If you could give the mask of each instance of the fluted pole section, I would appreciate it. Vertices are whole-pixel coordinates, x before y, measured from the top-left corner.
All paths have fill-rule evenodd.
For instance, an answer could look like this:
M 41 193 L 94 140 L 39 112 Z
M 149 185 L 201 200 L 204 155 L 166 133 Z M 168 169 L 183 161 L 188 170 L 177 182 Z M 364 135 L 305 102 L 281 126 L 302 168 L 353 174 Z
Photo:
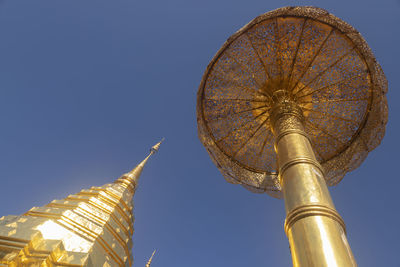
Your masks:
M 271 114 L 273 129 L 276 139 L 275 147 L 277 152 L 281 187 L 284 196 L 286 212 L 285 230 L 289 240 L 294 267 L 353 267 L 357 266 L 347 240 L 344 221 L 336 210 L 325 182 L 322 167 L 316 159 L 310 142 L 303 126 L 304 119 L 302 110 L 292 101 L 277 92 L 275 96 L 277 102 Z

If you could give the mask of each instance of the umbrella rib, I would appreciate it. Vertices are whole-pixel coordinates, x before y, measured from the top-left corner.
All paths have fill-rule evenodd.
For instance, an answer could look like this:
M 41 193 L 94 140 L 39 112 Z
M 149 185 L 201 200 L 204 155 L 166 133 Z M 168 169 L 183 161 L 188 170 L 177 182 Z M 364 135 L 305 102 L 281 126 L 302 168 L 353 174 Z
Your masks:
M 230 57 L 231 58 L 233 59 L 235 63 L 239 65 L 243 70 L 247 70 L 248 72 L 252 74 L 252 78 L 255 82 L 260 89 L 261 87 L 261 85 L 254 76 L 253 72 L 247 65 L 240 63 L 242 62 L 237 61 L 235 57 L 233 56 L 232 55 L 228 49 L 226 52 Z
M 290 91 L 293 91 L 296 87 L 300 81 L 304 76 L 317 57 L 327 41 L 332 34 L 334 30 L 333 28 L 332 28 L 323 41 L 316 52 L 313 57 L 307 65 L 307 66 L 303 71 L 299 78 L 297 80 L 295 84 L 291 89 Z
M 359 98 L 357 99 L 328 99 L 320 101 L 317 100 L 313 101 L 307 101 L 297 102 L 300 103 L 306 104 L 309 103 L 330 103 L 345 102 L 360 101 L 369 100 L 369 98 Z
M 233 99 L 226 99 L 220 98 L 222 99 L 216 99 L 206 98 L 203 100 L 208 101 L 237 101 L 252 102 L 254 103 L 261 102 L 259 103 L 264 102 L 264 103 L 267 101 L 263 100 L 259 100 L 245 99 L 239 99 L 241 98 Z
M 331 87 L 353 79 L 356 78 L 362 77 L 363 75 L 364 74 L 360 74 L 355 76 L 354 76 L 344 79 L 341 80 L 335 83 L 331 84 L 328 85 L 321 88 L 315 90 L 307 94 L 299 96 L 296 98 L 299 99 L 308 96 L 321 91 Z
M 276 57 L 277 63 L 279 67 L 280 77 L 284 76 L 283 75 L 282 65 L 281 58 L 281 46 L 280 41 L 281 38 L 279 34 L 279 30 L 277 17 L 275 17 L 275 25 L 276 31 L 275 29 L 276 51 Z
M 317 150 L 315 146 L 311 141 L 311 137 L 309 134 L 310 139 L 309 137 L 309 141 L 313 149 L 313 152 L 319 155 L 323 162 L 324 161 L 325 161 L 324 157 L 322 156 L 318 149 Z M 316 138 L 314 135 L 312 136 Z
M 350 122 L 356 124 L 358 123 L 352 120 L 337 116 L 330 114 L 330 113 L 318 110 L 306 108 L 304 107 L 301 109 L 307 110 L 309 111 L 318 113 L 323 114 L 332 118 L 338 119 L 343 121 Z
M 240 147 L 240 148 L 233 153 L 232 157 L 233 159 L 242 148 L 243 150 L 243 148 L 255 135 L 267 121 L 268 119 L 269 121 L 269 115 L 257 128 L 250 136 Z
M 270 96 L 265 94 L 262 92 L 258 90 L 253 89 L 245 87 L 242 85 L 238 83 L 238 79 L 234 77 L 233 76 L 231 73 L 228 73 L 224 70 L 222 70 L 223 72 L 227 74 L 225 78 L 225 75 L 222 75 L 222 77 L 226 79 L 223 80 L 230 82 L 232 82 L 238 86 L 238 88 L 240 88 L 248 91 L 252 91 L 254 93 L 264 96 L 268 98 L 270 98 Z
M 265 114 L 268 110 L 267 110 L 263 112 L 253 118 L 252 120 L 246 121 L 240 125 L 235 129 L 229 132 L 228 134 L 221 138 L 215 141 L 218 142 L 219 142 L 229 137 L 231 134 L 240 129 L 246 125 L 250 122 L 251 122 Z
M 325 159 L 319 151 L 318 148 L 317 150 L 315 146 L 311 141 L 310 139 L 310 143 L 313 148 L 313 152 L 314 152 L 320 156 L 323 162 L 324 160 L 325 162 Z M 315 126 L 313 125 L 310 126 L 315 128 Z M 316 137 L 316 136 L 313 135 L 313 137 L 317 138 Z M 311 124 L 310 122 L 309 124 Z
M 318 149 L 317 150 L 314 146 L 313 148 L 313 152 L 315 152 L 318 156 L 319 154 L 319 157 L 323 160 L 321 161 L 325 161 L 325 159 L 321 154 Z
M 326 68 L 312 79 L 312 80 L 305 85 L 297 92 L 296 91 L 296 95 L 300 92 L 302 91 L 313 82 L 318 78 L 320 77 L 337 64 L 349 55 L 353 51 L 355 47 L 351 47 L 353 48 L 349 50 L 349 51 L 344 54 L 337 60 L 332 64 Z
M 266 105 L 264 106 L 262 106 L 249 109 L 240 111 L 238 112 L 229 113 L 224 115 L 225 116 L 220 116 L 216 118 L 207 120 L 205 121 L 209 122 L 218 121 L 216 120 L 224 119 L 230 116 L 244 113 L 259 109 L 265 108 L 269 106 Z
M 267 134 L 262 146 L 260 152 L 256 155 L 259 157 L 260 157 L 264 149 L 266 144 L 269 139 L 271 131 L 267 131 Z
M 302 37 L 303 39 L 303 34 L 306 22 L 308 19 L 309 18 L 305 18 L 302 26 L 301 31 L 298 42 L 294 58 L 293 59 L 291 65 L 291 69 L 289 73 L 288 83 L 288 87 L 289 86 L 291 78 L 292 78 L 292 74 L 294 69 L 294 66 L 296 62 L 298 53 L 301 43 Z
M 247 32 L 245 34 L 249 42 L 255 53 L 258 58 L 258 59 L 262 65 L 267 76 L 270 81 L 271 77 L 268 71 L 264 61 L 261 58 L 253 43 L 250 38 Z
M 326 130 L 320 127 L 319 127 L 308 119 L 307 118 L 308 123 L 314 128 L 319 130 L 328 136 L 334 139 L 338 142 L 342 144 L 343 145 L 345 145 L 345 143 L 344 143 L 336 137 L 327 132 Z M 332 146 L 331 142 L 327 142 L 331 147 L 336 148 Z

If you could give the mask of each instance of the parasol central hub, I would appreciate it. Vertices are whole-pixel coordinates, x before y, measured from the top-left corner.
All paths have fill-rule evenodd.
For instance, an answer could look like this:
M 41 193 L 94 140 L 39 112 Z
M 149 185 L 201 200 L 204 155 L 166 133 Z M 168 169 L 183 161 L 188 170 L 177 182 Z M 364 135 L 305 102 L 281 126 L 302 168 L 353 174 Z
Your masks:
M 305 118 L 303 112 L 302 108 L 298 105 L 292 97 L 290 97 L 289 93 L 288 95 L 286 90 L 279 90 L 275 91 L 272 98 L 274 101 L 273 105 L 270 112 L 270 117 L 271 125 L 272 129 L 273 129 L 279 119 L 285 116 L 292 116 L 297 117 L 300 121 L 304 121 Z
M 289 102 L 295 102 L 295 100 L 291 94 L 285 89 L 278 89 L 272 93 L 272 100 L 275 105 L 280 103 Z
M 286 79 L 271 79 L 259 89 L 264 98 L 265 97 L 266 105 L 269 107 L 269 112 L 265 114 L 264 110 L 259 108 L 260 106 L 265 105 L 260 103 L 260 101 L 253 101 L 253 110 L 252 112 L 254 117 L 259 123 L 264 124 L 266 116 L 269 116 L 269 120 L 264 126 L 270 129 L 273 129 L 276 122 L 279 118 L 285 115 L 290 115 L 295 116 L 302 121 L 308 116 L 313 107 L 312 96 L 312 89 L 303 85 L 300 81 L 295 84 L 291 83 Z M 298 99 L 298 95 L 296 93 L 301 89 L 301 99 Z
M 278 78 L 272 79 L 262 85 L 259 89 L 262 95 L 267 96 L 269 105 L 272 107 L 281 103 L 293 102 L 299 106 L 302 109 L 304 117 L 307 117 L 309 113 L 313 106 L 312 95 L 313 89 L 309 87 L 304 85 L 302 82 L 298 81 L 296 83 L 290 82 L 288 78 L 284 77 L 285 78 Z

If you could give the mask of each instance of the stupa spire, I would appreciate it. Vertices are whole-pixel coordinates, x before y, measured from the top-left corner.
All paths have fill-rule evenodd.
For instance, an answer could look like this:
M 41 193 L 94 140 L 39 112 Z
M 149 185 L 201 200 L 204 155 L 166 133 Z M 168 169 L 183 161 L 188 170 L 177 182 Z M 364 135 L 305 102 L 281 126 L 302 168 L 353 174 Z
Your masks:
M 164 140 L 164 138 L 162 138 L 159 142 L 152 146 L 148 155 L 137 165 L 131 171 L 124 174 L 119 178 L 115 181 L 115 183 L 119 183 L 133 192 L 136 190 L 139 179 L 144 167 L 151 156 L 157 152 L 158 152 L 159 148 L 161 144 Z
M 152 262 L 152 260 L 153 258 L 156 251 L 157 250 L 154 250 L 150 258 L 145 267 L 152 267 L 150 266 Z
M 134 168 L 129 172 L 124 175 L 126 177 L 132 179 L 134 183 L 137 183 L 141 173 L 149 158 L 158 151 L 161 144 L 164 140 L 164 138 L 161 139 L 161 140 L 152 147 L 151 148 L 149 153 L 145 159 L 141 162 Z

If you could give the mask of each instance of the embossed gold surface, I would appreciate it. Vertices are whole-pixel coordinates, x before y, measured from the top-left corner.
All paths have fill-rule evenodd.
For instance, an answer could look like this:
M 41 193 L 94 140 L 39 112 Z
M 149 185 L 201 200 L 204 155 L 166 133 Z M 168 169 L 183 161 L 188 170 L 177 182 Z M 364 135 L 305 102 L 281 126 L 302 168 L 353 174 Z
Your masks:
M 275 91 L 282 90 L 301 108 L 305 118 L 305 131 L 309 137 L 317 159 L 325 170 L 325 178 L 328 185 L 334 185 L 342 179 L 346 172 L 351 171 L 358 167 L 370 151 L 378 145 L 383 137 L 387 120 L 387 104 L 386 100 L 387 82 L 381 68 L 361 35 L 351 26 L 324 10 L 312 7 L 286 7 L 269 12 L 256 18 L 229 38 L 210 63 L 203 77 L 197 96 L 197 115 L 199 136 L 214 161 L 228 182 L 241 184 L 254 192 L 266 192 L 275 197 L 283 197 L 277 181 L 278 173 L 274 148 L 274 136 L 271 130 L 270 111 L 275 102 L 272 96 Z
M 34 207 L 26 213 L 20 216 L 4 216 L 0 218 L 0 266 L 92 266 L 96 267 L 119 266 L 132 266 L 133 262 L 131 252 L 132 248 L 133 220 L 134 222 L 132 198 L 135 192 L 140 174 L 149 157 L 157 151 L 161 142 L 153 146 L 149 155 L 131 171 L 123 175 L 113 183 L 80 191 L 61 200 L 55 200 L 43 207 Z
M 287 217 L 285 221 L 285 231 L 288 237 L 294 266 L 309 267 L 353 267 L 357 266 L 346 237 L 346 231 L 344 221 L 336 211 L 324 179 L 322 167 L 316 159 L 308 137 L 305 133 L 303 125 L 304 118 L 290 101 L 283 101 L 273 107 L 272 117 L 274 135 L 281 138 L 276 138 L 276 150 L 278 155 L 279 179 L 284 198 Z

